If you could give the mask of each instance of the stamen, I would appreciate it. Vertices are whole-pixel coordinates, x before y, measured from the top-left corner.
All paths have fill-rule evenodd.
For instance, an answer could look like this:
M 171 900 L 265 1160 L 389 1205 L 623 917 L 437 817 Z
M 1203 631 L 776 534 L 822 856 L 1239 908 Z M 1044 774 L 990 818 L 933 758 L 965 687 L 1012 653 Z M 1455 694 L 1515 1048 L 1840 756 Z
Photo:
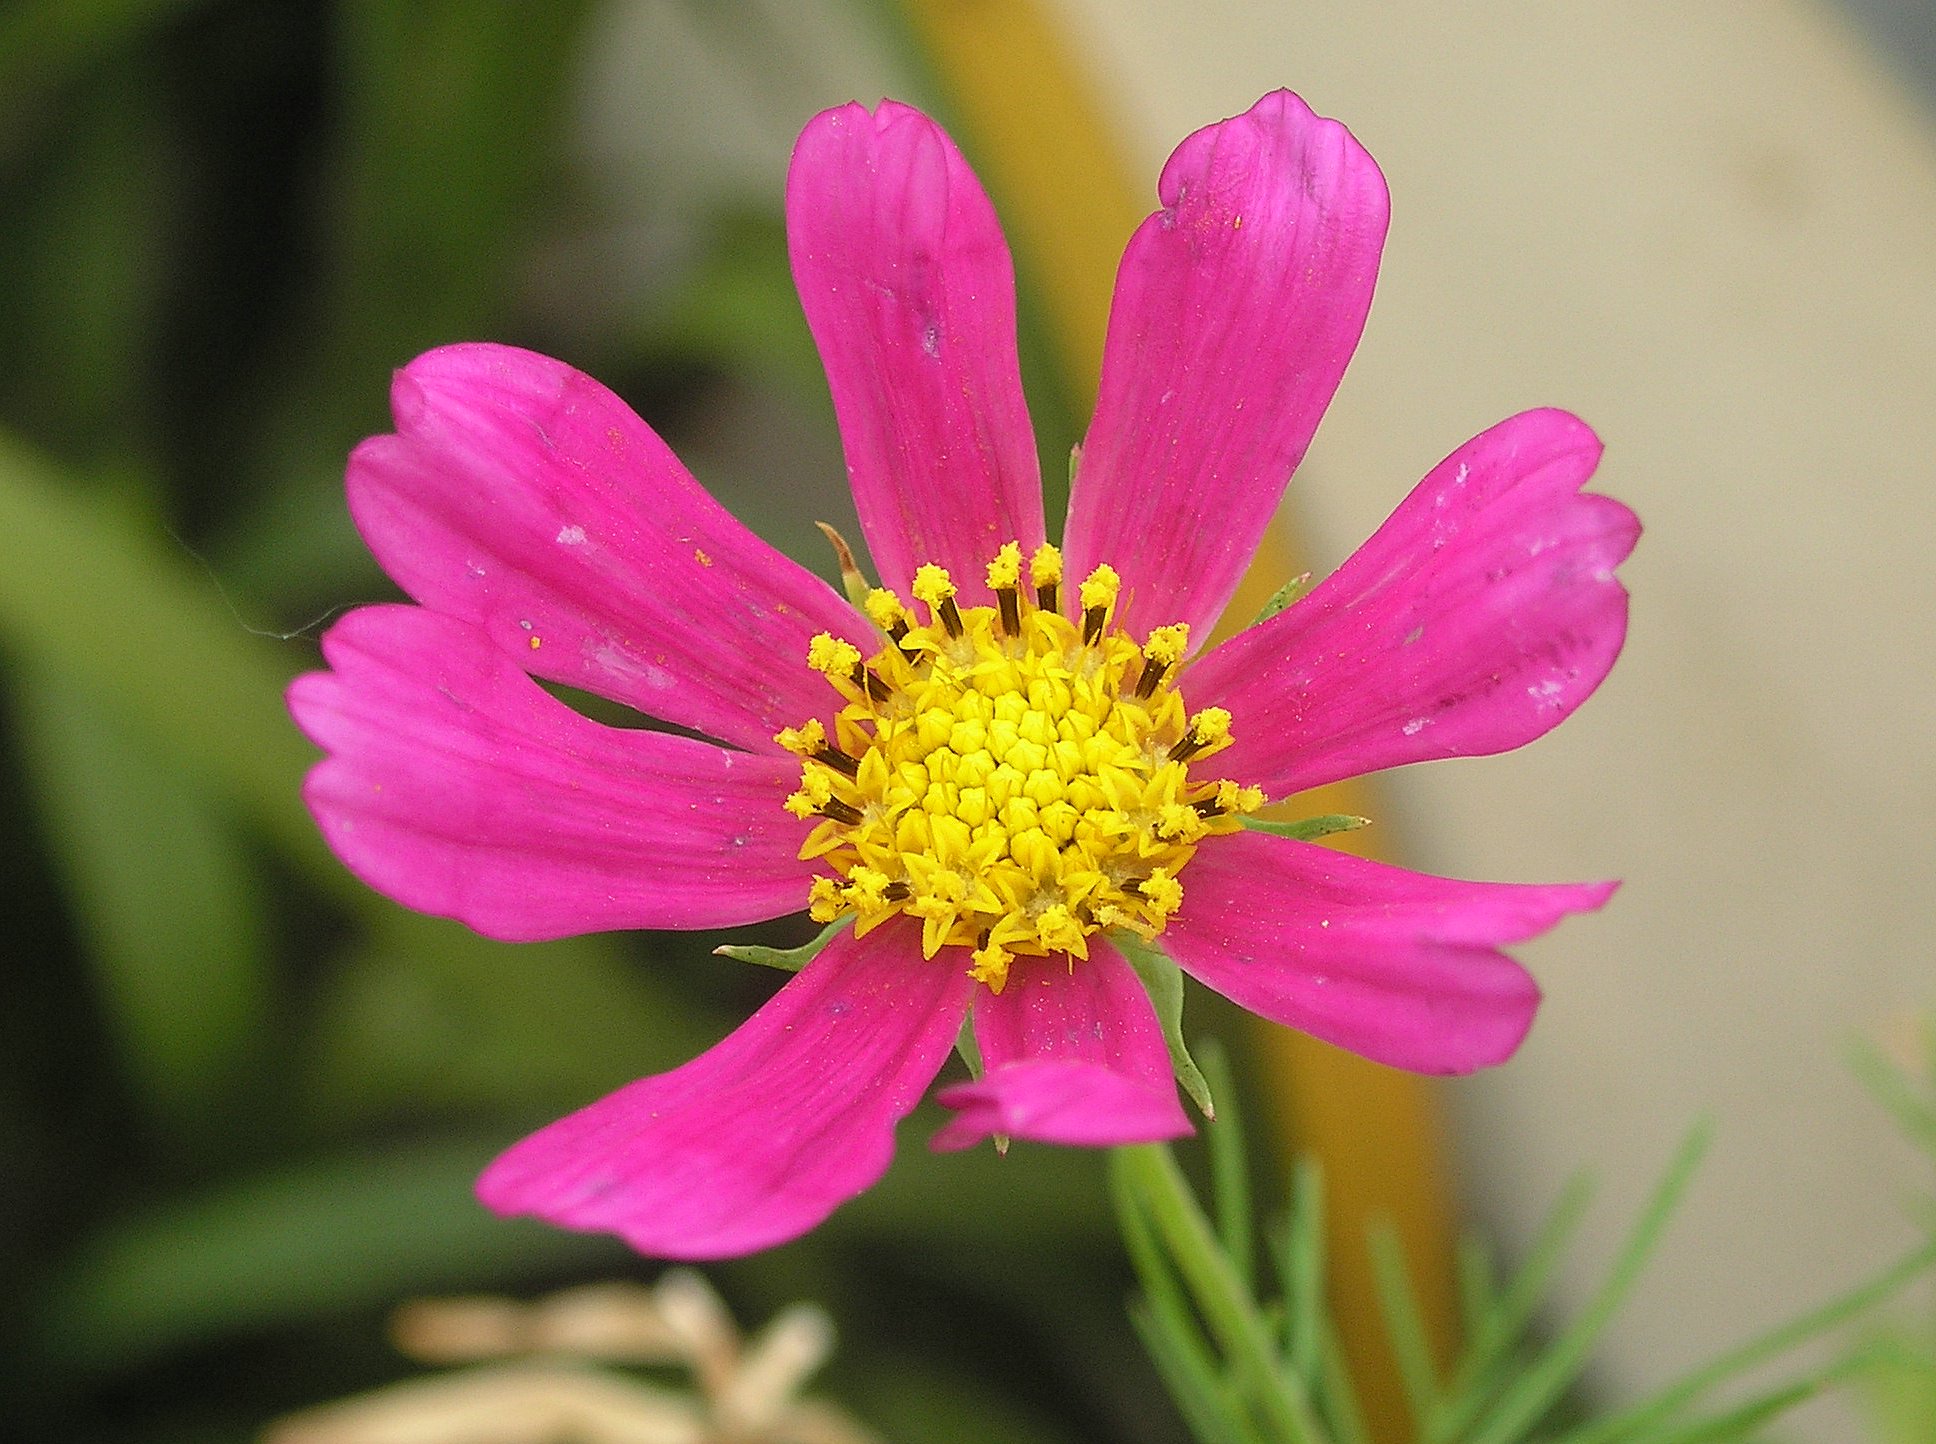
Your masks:
M 886 702 L 893 694 L 893 688 L 863 663 L 856 662 L 851 675 L 852 680 L 855 686 L 864 690 L 869 698 L 877 705 Z
M 1203 710 L 1190 719 L 1188 730 L 1184 736 L 1168 753 L 1168 760 L 1180 762 L 1207 751 L 1218 749 L 1228 743 L 1230 715 L 1226 709 L 1212 707 Z
M 959 639 L 964 633 L 963 621 L 954 599 L 956 589 L 946 569 L 930 563 L 919 568 L 914 579 L 913 589 L 917 598 L 928 605 L 950 638 Z
M 899 647 L 910 631 L 910 619 L 899 598 L 890 589 L 876 588 L 868 593 L 863 604 L 865 612 L 873 623 Z
M 1149 698 L 1168 671 L 1180 658 L 1188 647 L 1189 625 L 1180 623 L 1154 629 L 1144 647 L 1145 663 L 1134 690 L 1134 695 L 1139 698 Z
M 987 567 L 986 584 L 996 595 L 1002 631 L 1005 636 L 1019 636 L 1021 630 L 1019 604 L 1020 547 L 1018 543 L 1011 542 L 1004 545 Z
M 1092 645 L 1102 636 L 1110 607 L 1114 604 L 1120 589 L 1120 578 L 1112 567 L 1104 564 L 1097 567 L 1081 585 L 1080 596 L 1083 609 L 1083 645 Z
M 861 822 L 863 815 L 858 809 L 838 798 L 830 797 L 820 804 L 820 811 L 827 817 L 839 822 L 851 825 Z
M 832 747 L 826 746 L 820 748 L 811 754 L 813 760 L 833 768 L 852 778 L 858 776 L 861 760 Z
M 1031 580 L 1036 592 L 1037 604 L 1040 610 L 1053 613 L 1059 611 L 1059 585 L 1062 574 L 1062 560 L 1059 550 L 1052 545 L 1045 543 L 1033 553 L 1031 561 Z

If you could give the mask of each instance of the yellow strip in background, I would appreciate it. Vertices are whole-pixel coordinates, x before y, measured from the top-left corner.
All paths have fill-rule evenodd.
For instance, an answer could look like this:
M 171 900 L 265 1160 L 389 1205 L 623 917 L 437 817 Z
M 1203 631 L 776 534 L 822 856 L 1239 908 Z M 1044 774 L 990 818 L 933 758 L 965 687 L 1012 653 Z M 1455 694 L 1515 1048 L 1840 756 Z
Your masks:
M 1031 0 L 900 0 L 994 193 L 1009 236 L 1049 311 L 1055 347 L 1069 396 L 1093 404 L 1116 264 L 1129 234 L 1154 204 L 1154 183 L 1132 185 L 1097 104 L 1059 34 Z M 1364 1238 L 1368 1220 L 1392 1218 L 1407 1252 L 1441 1359 L 1449 1357 L 1456 1332 L 1452 1215 L 1436 1101 L 1422 1080 L 1369 1063 L 1282 1028 L 1260 1023 L 1253 1042 L 1272 1082 L 1285 1149 L 1309 1151 L 1321 1159 L 1327 1181 L 1334 1303 L 1346 1354 L 1362 1387 L 1368 1424 L 1378 1444 L 1395 1444 L 1409 1435 L 1398 1378 L 1379 1322 Z M 1246 620 L 1291 571 L 1292 546 L 1280 521 L 1229 613 Z M 1315 793 L 1281 810 L 1292 817 L 1329 812 L 1374 813 L 1362 784 L 1345 784 Z M 1376 829 L 1348 835 L 1358 852 L 1373 850 Z

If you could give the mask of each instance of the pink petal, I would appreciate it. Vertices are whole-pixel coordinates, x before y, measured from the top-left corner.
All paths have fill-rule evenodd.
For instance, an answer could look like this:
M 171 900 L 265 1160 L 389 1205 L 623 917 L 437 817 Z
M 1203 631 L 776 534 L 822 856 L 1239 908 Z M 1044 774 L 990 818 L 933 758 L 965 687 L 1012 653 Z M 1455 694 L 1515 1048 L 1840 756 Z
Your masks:
M 384 606 L 351 612 L 324 637 L 323 652 L 334 670 L 302 676 L 290 687 L 289 704 L 301 728 L 330 754 L 309 775 L 304 794 L 333 850 L 369 885 L 411 908 L 459 919 L 488 936 L 527 941 L 614 928 L 706 928 L 774 917 L 803 907 L 811 868 L 796 857 L 807 828 L 781 808 L 798 779 L 798 764 L 666 734 L 610 728 L 585 719 L 546 693 L 471 625 L 412 606 Z
M 1152 1004 L 1141 982 L 1122 956 L 1101 937 L 1094 937 L 1087 962 L 1062 956 L 1016 959 L 1002 994 L 981 993 L 974 1006 L 975 1035 L 985 1069 L 981 1079 L 944 1089 L 938 1100 L 958 1113 L 932 1139 L 937 1150 L 964 1149 L 995 1133 L 1068 1146 L 1104 1146 L 1171 1139 L 1192 1131 L 1179 1103 L 1167 1049 Z
M 1513 417 L 1466 444 L 1432 471 L 1367 543 L 1305 599 L 1198 660 L 1183 679 L 1192 706 L 1214 703 L 1231 711 L 1233 745 L 1214 759 L 1214 771 L 1280 795 L 1403 763 L 1503 751 L 1537 738 L 1569 715 L 1593 692 L 1613 664 L 1625 636 L 1628 596 L 1613 574 L 1638 538 L 1639 524 L 1628 509 L 1607 497 L 1580 493 L 1600 457 L 1600 444 L 1584 423 L 1564 412 L 1543 409 Z
M 617 1233 L 642 1254 L 704 1260 L 745 1254 L 801 1235 L 880 1177 L 892 1156 L 894 1127 L 916 1104 L 951 1048 L 968 1004 L 971 980 L 946 957 L 922 961 L 917 927 L 889 923 L 860 940 L 843 932 L 748 1021 L 715 1047 L 672 1072 L 640 1080 L 521 1141 L 490 1165 L 478 1182 L 479 1198 L 500 1214 L 531 1214 L 567 1228 Z
M 558 361 L 502 345 L 468 344 L 428 352 L 397 373 L 391 394 L 397 433 L 368 439 L 352 454 L 347 479 L 352 515 L 369 546 L 392 577 L 421 603 L 478 625 L 528 671 L 620 701 L 648 714 L 755 750 L 776 751 L 773 734 L 831 709 L 835 694 L 804 663 L 809 640 L 824 629 L 872 650 L 874 632 L 827 585 L 759 540 L 709 498 L 652 430 L 602 385 Z
M 1540 994 L 1531 977 L 1498 946 L 1538 936 L 1569 914 L 1600 908 L 1617 884 L 1523 885 L 1463 882 L 1415 873 L 1324 848 L 1252 831 L 1206 839 L 1182 876 L 1184 900 L 1159 942 L 1186 972 L 1253 1012 L 1386 1064 L 1425 1073 L 1462 1073 L 1503 1061 L 1515 1050 L 1533 1020 Z
M 933 121 L 905 105 L 885 100 L 874 114 L 858 103 L 823 112 L 807 125 L 794 150 L 786 196 L 789 251 L 801 300 L 828 374 L 859 517 L 881 581 L 907 598 L 915 568 L 929 561 L 948 567 L 968 603 L 987 601 L 984 568 L 1002 543 L 1019 539 L 1027 553 L 1044 537 L 1037 454 L 1018 374 L 1012 265 L 991 204 L 952 142 Z
M 1340 124 L 1316 117 L 1295 95 L 1281 91 L 1265 96 L 1246 114 L 1199 131 L 1179 145 L 1158 182 L 1162 208 L 1139 227 L 1121 262 L 1107 335 L 1099 398 L 1073 486 L 1066 543 L 1070 570 L 1078 578 L 1105 561 L 1123 576 L 1125 624 L 1139 637 L 1158 625 L 1184 620 L 1203 637 L 1230 598 L 1318 424 L 1360 336 L 1372 294 L 1389 212 L 1385 183 L 1374 162 Z

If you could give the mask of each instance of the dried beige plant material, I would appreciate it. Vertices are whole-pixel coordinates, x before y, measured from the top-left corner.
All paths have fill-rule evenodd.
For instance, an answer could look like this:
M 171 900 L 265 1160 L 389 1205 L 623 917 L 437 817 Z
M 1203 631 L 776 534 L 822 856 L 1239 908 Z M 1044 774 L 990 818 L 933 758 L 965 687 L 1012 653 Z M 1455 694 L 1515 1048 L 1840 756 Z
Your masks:
M 572 1289 L 531 1303 L 488 1297 L 415 1301 L 397 1311 L 391 1330 L 401 1351 L 423 1362 L 476 1366 L 402 1383 L 285 1418 L 265 1431 L 263 1444 L 880 1444 L 832 1404 L 798 1397 L 800 1388 L 832 1352 L 832 1322 L 814 1305 L 792 1305 L 746 1342 L 717 1294 L 695 1271 L 669 1271 L 654 1287 L 616 1283 Z M 640 1364 L 682 1367 L 691 1377 L 691 1390 L 678 1390 L 609 1366 Z

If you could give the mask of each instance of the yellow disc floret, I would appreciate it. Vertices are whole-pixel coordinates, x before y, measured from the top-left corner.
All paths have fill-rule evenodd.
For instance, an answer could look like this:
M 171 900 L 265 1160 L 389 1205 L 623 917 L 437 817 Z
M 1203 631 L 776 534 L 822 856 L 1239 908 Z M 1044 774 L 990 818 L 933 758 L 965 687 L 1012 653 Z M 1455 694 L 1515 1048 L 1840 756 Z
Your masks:
M 1090 935 L 1109 926 L 1154 938 L 1183 901 L 1181 872 L 1204 837 L 1233 830 L 1264 801 L 1259 790 L 1221 779 L 1191 782 L 1189 766 L 1229 745 L 1230 716 L 1216 707 L 1190 714 L 1170 681 L 1189 643 L 1186 626 L 1159 627 L 1141 644 L 1111 623 L 1121 584 L 1113 568 L 1097 567 L 1079 587 L 1080 622 L 1057 611 L 1061 556 L 1045 545 L 1034 553 L 1027 573 L 1035 596 L 1024 597 L 1021 548 L 1011 543 L 997 552 L 985 575 L 997 605 L 961 608 L 948 571 L 930 563 L 917 571 L 912 589 L 931 617 L 923 626 L 891 591 L 869 594 L 866 609 L 887 643 L 866 662 L 855 647 L 824 633 L 813 640 L 807 660 L 845 699 L 829 731 L 815 720 L 780 733 L 780 744 L 803 759 L 801 785 L 785 804 L 797 817 L 819 817 L 800 854 L 828 866 L 808 896 L 812 916 L 824 923 L 851 913 L 860 934 L 900 914 L 920 919 L 926 956 L 950 945 L 969 947 L 972 976 L 999 992 L 1015 956 L 1063 953 L 1086 959 Z

